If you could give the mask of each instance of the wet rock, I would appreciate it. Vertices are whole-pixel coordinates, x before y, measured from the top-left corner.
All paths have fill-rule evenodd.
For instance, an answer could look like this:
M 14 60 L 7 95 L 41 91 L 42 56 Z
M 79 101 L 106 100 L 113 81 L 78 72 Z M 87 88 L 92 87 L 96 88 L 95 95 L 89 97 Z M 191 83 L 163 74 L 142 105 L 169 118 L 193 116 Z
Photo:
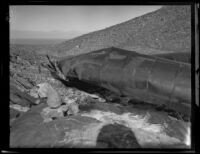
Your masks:
M 167 125 L 166 133 L 170 136 L 172 136 L 178 138 L 183 142 L 185 142 L 186 136 L 185 136 L 188 132 L 188 128 L 190 129 L 191 126 L 190 125 L 188 122 L 184 122 L 179 120 L 174 119 L 173 121 L 171 118 Z

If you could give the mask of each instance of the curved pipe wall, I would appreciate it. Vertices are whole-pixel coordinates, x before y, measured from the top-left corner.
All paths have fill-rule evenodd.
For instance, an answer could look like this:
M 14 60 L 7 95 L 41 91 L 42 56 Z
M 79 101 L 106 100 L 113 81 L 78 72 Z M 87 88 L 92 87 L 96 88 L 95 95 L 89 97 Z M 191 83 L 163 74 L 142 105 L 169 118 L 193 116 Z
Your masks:
M 165 104 L 169 108 L 176 110 L 185 114 L 190 115 L 191 101 L 191 65 L 186 63 L 178 62 L 161 58 L 154 56 L 144 55 L 129 51 L 116 48 L 108 48 L 72 57 L 62 60 L 58 62 L 58 66 L 62 73 L 68 78 L 77 78 L 82 81 L 92 83 L 99 86 L 103 87 L 120 95 L 124 95 L 130 97 L 139 101 L 142 101 L 154 104 Z

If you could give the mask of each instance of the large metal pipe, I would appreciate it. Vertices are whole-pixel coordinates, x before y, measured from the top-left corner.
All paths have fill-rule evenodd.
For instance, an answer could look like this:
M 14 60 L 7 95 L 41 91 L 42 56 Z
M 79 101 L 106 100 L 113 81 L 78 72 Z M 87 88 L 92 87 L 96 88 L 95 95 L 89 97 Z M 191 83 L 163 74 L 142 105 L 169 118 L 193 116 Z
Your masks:
M 124 95 L 139 101 L 143 101 L 148 103 L 157 104 L 165 104 L 169 108 L 176 110 L 185 114 L 190 115 L 191 101 L 191 65 L 186 63 L 172 61 L 154 56 L 144 55 L 130 51 L 120 49 L 112 47 L 72 57 L 64 59 L 58 62 L 58 66 L 60 70 L 66 78 L 76 78 L 82 81 L 94 84 L 103 87 L 120 95 Z
M 178 52 L 176 53 L 172 53 L 158 54 L 154 54 L 153 56 L 161 57 L 162 58 L 169 59 L 174 61 L 187 63 L 191 63 L 191 53 L 189 52 Z

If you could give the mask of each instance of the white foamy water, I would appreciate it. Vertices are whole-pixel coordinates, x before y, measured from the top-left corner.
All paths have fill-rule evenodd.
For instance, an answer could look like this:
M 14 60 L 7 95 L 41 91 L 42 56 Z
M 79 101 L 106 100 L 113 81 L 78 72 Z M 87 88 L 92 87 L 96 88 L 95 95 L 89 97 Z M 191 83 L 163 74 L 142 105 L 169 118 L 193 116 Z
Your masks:
M 187 129 L 187 133 L 186 134 L 184 143 L 189 147 L 191 146 L 191 128 L 189 126 Z
M 148 122 L 149 117 L 150 119 L 150 114 L 146 114 L 145 116 L 138 115 L 131 113 L 130 112 L 119 115 L 112 112 L 108 112 L 96 110 L 94 110 L 89 113 L 83 113 L 82 116 L 85 116 L 94 118 L 102 122 L 101 126 L 107 125 L 108 124 L 112 124 L 116 123 L 121 124 L 131 129 L 134 133 L 137 139 L 137 140 L 142 147 L 148 147 L 149 145 L 153 146 L 166 145 L 172 145 L 181 143 L 181 141 L 177 138 L 168 136 L 165 132 L 165 126 L 161 124 L 153 124 Z

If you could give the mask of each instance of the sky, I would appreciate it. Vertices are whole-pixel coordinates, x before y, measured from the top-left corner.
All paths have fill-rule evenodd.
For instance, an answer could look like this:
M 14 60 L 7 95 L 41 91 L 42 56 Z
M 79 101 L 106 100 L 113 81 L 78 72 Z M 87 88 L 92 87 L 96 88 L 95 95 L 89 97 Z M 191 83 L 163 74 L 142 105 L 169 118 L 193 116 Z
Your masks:
M 69 6 L 58 5 L 54 6 L 36 5 L 35 6 L 31 5 L 12 5 L 9 7 L 10 19 L 10 37 L 13 38 L 64 38 L 69 39 L 86 33 L 95 31 L 100 30 L 113 25 L 126 21 L 161 8 L 161 6 L 157 5 L 150 5 L 142 6 L 132 5 L 110 6 L 112 5 L 106 6 L 90 6 L 82 5 L 76 6 Z

